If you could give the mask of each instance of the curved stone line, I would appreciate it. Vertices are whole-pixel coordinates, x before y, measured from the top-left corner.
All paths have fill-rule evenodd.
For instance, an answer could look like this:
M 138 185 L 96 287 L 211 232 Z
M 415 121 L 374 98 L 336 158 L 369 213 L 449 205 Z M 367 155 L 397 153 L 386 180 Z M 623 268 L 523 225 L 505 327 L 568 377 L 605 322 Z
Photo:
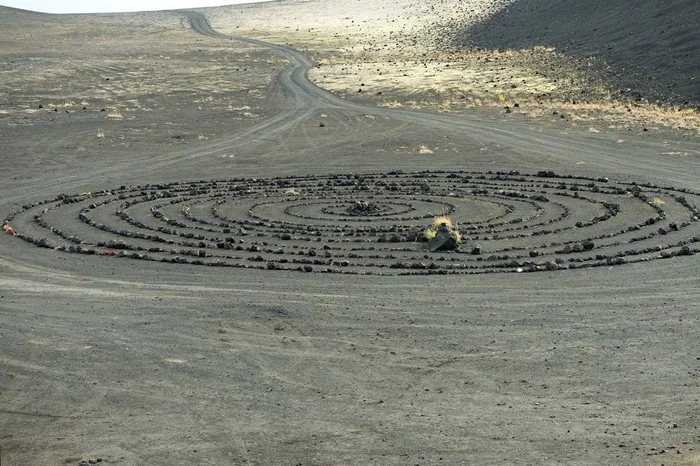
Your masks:
M 399 218 L 389 209 L 367 218 L 349 219 L 345 214 L 359 194 L 345 186 L 354 175 L 314 175 L 267 179 L 238 179 L 138 186 L 69 195 L 25 205 L 3 221 L 5 232 L 38 246 L 63 252 L 199 265 L 388 275 L 395 274 L 476 273 L 552 270 L 615 265 L 694 254 L 700 238 L 698 205 L 700 194 L 691 190 L 645 184 L 614 182 L 542 172 L 533 175 L 514 172 L 436 172 L 392 173 L 363 174 L 363 194 L 379 205 L 402 205 L 414 209 L 410 218 Z M 463 225 L 464 244 L 460 250 L 448 253 L 429 253 L 421 235 L 435 213 L 428 209 L 448 205 L 456 223 Z M 496 221 L 470 222 L 468 210 L 488 205 L 476 203 L 484 200 L 508 212 Z M 308 190 L 302 198 L 291 198 L 283 194 L 290 188 Z M 255 206 L 269 207 L 271 219 L 254 214 Z M 329 218 L 313 217 L 326 206 L 337 210 L 337 215 L 325 211 Z M 286 210 L 291 205 L 310 211 L 299 216 Z M 230 219 L 220 209 L 239 213 Z M 416 195 L 416 183 L 423 185 L 423 193 Z

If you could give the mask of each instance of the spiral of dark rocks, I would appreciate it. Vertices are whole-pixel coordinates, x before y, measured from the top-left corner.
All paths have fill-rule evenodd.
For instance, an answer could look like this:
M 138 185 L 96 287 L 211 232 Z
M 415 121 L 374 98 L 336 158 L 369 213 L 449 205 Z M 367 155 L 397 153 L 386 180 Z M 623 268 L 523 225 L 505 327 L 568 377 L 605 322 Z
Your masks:
M 689 189 L 561 174 L 545 170 L 530 175 L 512 171 L 466 172 L 433 172 L 314 175 L 267 179 L 212 180 L 118 187 L 90 193 L 68 194 L 25 204 L 3 220 L 3 230 L 19 239 L 54 252 L 100 256 L 105 260 L 132 259 L 215 267 L 230 267 L 311 272 L 394 275 L 401 274 L 457 274 L 548 271 L 617 265 L 695 255 L 700 241 L 699 193 Z M 423 232 L 435 217 L 447 215 L 455 221 L 463 238 L 459 249 L 430 253 Z M 357 201 L 359 185 L 364 200 Z

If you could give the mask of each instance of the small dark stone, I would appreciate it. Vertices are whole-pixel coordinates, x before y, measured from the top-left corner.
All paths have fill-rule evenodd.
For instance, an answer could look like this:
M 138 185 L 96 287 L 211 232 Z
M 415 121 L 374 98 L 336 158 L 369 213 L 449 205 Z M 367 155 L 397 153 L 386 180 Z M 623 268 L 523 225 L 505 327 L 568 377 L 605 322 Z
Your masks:
M 585 251 L 589 251 L 593 249 L 594 249 L 595 245 L 593 241 L 589 240 L 587 240 L 581 243 Z

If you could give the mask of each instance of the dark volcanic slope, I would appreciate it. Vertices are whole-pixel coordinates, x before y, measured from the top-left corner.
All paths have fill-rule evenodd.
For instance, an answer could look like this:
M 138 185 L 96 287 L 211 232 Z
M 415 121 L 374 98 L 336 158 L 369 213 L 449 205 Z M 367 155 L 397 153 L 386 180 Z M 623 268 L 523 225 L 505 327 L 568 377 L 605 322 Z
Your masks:
M 553 46 L 561 52 L 577 57 L 596 57 L 609 64 L 607 80 L 624 94 L 680 105 L 696 107 L 700 105 L 700 78 L 696 78 L 700 65 L 700 4 L 697 0 L 636 0 L 629 2 L 602 0 L 518 0 L 484 22 L 470 29 L 458 25 L 451 31 L 457 46 L 479 46 L 489 48 L 523 48 L 539 45 Z

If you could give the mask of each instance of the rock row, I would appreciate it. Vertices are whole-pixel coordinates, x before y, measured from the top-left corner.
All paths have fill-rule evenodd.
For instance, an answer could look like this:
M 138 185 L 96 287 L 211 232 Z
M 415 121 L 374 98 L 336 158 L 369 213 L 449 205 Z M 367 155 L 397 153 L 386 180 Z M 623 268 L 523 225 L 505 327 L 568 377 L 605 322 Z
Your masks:
M 387 173 L 312 175 L 280 178 L 212 180 L 120 187 L 97 192 L 62 195 L 22 206 L 3 221 L 3 230 L 21 240 L 60 253 L 87 254 L 111 259 L 126 258 L 181 264 L 315 272 L 389 275 L 410 274 L 455 274 L 554 271 L 588 267 L 611 266 L 694 255 L 700 242 L 699 211 L 700 194 L 691 190 L 640 182 L 621 182 L 542 171 L 530 175 L 514 171 L 464 172 L 394 172 Z M 450 216 L 464 238 L 458 251 L 430 253 L 423 232 L 436 216 Z

